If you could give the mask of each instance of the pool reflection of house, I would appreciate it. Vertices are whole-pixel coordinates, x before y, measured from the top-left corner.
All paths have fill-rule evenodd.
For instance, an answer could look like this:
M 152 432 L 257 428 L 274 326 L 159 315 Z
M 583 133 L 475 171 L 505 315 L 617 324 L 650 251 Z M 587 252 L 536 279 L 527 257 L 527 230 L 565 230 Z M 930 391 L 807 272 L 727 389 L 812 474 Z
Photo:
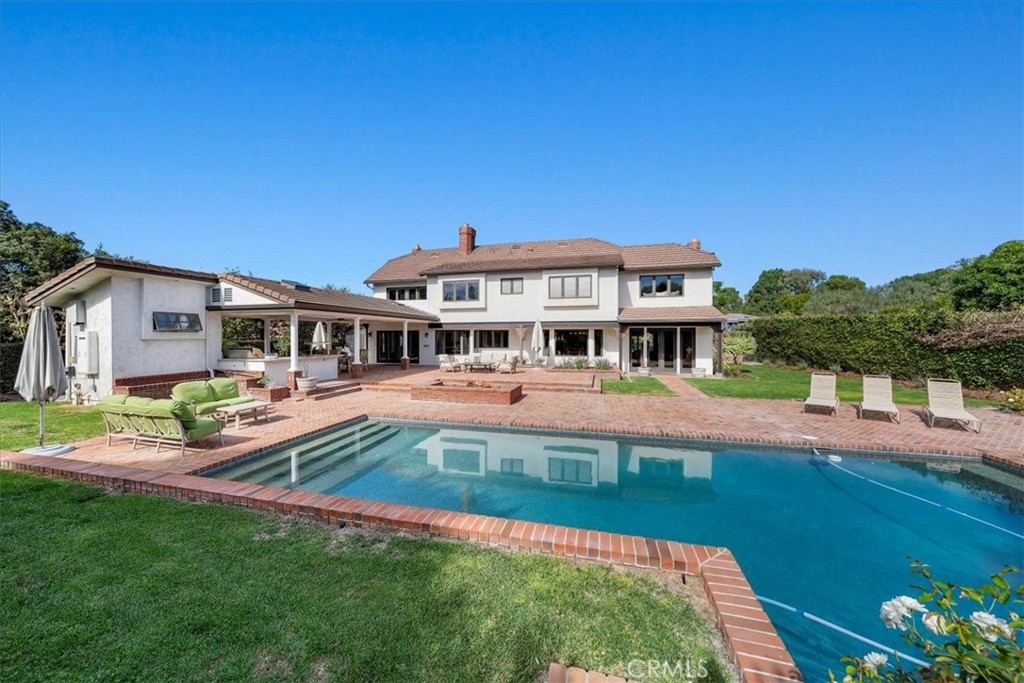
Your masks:
M 443 474 L 485 479 L 490 485 L 558 488 L 567 493 L 575 491 L 641 500 L 665 498 L 666 494 L 684 493 L 687 501 L 712 500 L 712 453 L 708 451 L 597 439 L 588 441 L 551 435 L 521 434 L 486 434 L 470 430 L 454 430 L 449 428 L 421 440 L 413 450 L 425 457 L 426 465 Z

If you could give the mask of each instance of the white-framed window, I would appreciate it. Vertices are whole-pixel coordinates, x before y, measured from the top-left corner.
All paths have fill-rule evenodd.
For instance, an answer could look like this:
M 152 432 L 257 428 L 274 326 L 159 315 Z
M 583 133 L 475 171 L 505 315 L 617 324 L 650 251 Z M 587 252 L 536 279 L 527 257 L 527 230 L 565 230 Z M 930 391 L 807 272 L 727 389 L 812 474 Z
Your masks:
M 644 275 L 640 276 L 640 296 L 645 298 L 648 297 L 658 297 L 683 296 L 684 280 L 683 274 L 669 274 L 665 275 Z
M 160 332 L 202 332 L 202 327 L 200 315 L 193 313 L 164 312 L 153 312 L 152 316 L 153 320 L 153 330 Z
M 502 295 L 523 294 L 523 278 L 502 278 L 500 281 L 500 290 Z
M 442 292 L 442 301 L 449 302 L 480 301 L 480 283 L 479 279 L 468 279 L 466 280 L 451 280 L 443 283 Z
M 550 276 L 548 282 L 550 299 L 590 299 L 592 296 L 592 274 L 580 275 Z

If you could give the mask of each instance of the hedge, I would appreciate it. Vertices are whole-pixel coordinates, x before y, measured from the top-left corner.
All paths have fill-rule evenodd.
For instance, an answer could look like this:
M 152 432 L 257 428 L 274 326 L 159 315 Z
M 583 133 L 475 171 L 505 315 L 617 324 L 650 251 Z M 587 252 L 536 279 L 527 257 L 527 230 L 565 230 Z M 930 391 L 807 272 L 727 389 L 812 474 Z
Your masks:
M 937 377 L 958 379 L 969 387 L 1002 389 L 1024 386 L 1024 326 L 1018 325 L 1020 313 L 1003 314 L 967 315 L 946 312 L 889 311 L 881 313 L 854 315 L 784 315 L 760 317 L 747 324 L 756 339 L 759 357 L 788 364 L 805 364 L 812 368 L 839 370 L 868 374 L 877 373 L 888 374 L 896 378 L 914 380 Z M 994 326 L 1001 327 L 1002 333 L 977 334 Z
M 0 393 L 8 393 L 13 391 L 14 384 L 21 356 L 22 345 L 19 341 L 18 343 L 0 343 Z

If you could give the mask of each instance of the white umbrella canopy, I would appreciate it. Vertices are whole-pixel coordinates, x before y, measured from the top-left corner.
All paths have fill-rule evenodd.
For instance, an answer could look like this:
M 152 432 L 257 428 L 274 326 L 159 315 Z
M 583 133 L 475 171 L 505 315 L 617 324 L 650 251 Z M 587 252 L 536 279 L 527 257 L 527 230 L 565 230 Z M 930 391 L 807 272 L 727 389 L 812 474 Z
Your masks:
M 46 402 L 54 400 L 62 395 L 66 390 L 68 385 L 63 358 L 52 310 L 47 307 L 37 307 L 32 311 L 18 370 L 15 382 L 15 388 L 26 401 L 34 401 L 39 403 L 39 446 L 26 452 L 40 454 L 61 454 L 73 449 L 68 446 L 52 446 L 44 449 L 45 412 L 44 407 Z
M 314 331 L 311 345 L 313 350 L 327 350 L 327 333 L 326 326 L 323 321 L 319 321 L 316 325 Z
M 538 318 L 535 323 L 531 341 L 531 349 L 534 354 L 534 359 L 543 354 L 545 348 L 543 330 L 541 323 Z

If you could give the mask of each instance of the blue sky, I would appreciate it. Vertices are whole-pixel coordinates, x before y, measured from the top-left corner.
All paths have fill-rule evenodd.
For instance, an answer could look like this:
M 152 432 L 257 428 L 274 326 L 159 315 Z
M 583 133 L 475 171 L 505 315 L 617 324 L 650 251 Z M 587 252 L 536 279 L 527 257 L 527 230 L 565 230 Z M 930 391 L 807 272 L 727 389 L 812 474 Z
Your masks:
M 716 277 L 745 291 L 765 267 L 812 267 L 860 276 L 871 284 L 953 263 L 1024 235 L 1022 149 L 1022 3 L 874 3 L 823 4 L 539 5 L 2 4 L 0 92 L 0 194 L 21 218 L 76 232 L 88 245 L 166 265 L 214 270 L 235 267 L 261 275 L 356 287 L 378 264 L 413 247 L 455 246 L 460 223 L 474 224 L 481 243 L 592 236 L 622 243 L 700 240 L 724 262 Z

